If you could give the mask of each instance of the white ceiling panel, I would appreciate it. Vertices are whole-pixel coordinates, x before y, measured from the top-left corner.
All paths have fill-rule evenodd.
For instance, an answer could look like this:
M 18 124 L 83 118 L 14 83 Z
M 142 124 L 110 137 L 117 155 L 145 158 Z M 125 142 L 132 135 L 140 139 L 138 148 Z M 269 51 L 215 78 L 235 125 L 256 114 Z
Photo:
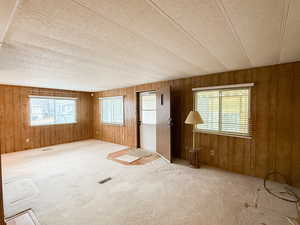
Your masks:
M 300 59 L 300 48 L 298 42 L 300 34 L 300 2 L 295 0 L 124 0 L 4 0 L 0 2 L 0 36 L 3 40 L 3 44 L 0 48 L 0 83 L 86 91 L 97 91 L 130 86 L 144 83 L 253 67 L 295 61 Z
M 168 50 L 184 60 L 196 66 L 201 68 L 210 73 L 222 71 L 226 69 L 219 60 L 215 57 L 202 45 L 190 38 L 188 34 L 184 33 L 180 28 L 176 27 L 168 17 L 164 16 L 150 4 L 143 0 L 127 0 L 123 1 L 117 0 L 78 0 L 84 5 L 98 12 L 99 14 L 120 25 L 143 37 Z
M 105 89 L 101 86 L 103 81 L 105 84 L 105 88 L 116 88 L 116 80 L 122 80 L 125 76 L 127 80 L 117 87 L 131 86 L 138 82 L 143 83 L 147 78 L 147 82 L 152 82 L 158 78 L 158 76 L 142 73 L 140 77 L 136 77 L 134 73 L 121 69 L 118 74 L 115 67 L 101 66 L 101 70 L 94 61 L 86 60 L 72 56 L 60 54 L 48 50 L 36 48 L 32 48 L 32 46 L 18 45 L 8 45 L 6 43 L 0 51 L 0 58 L 5 59 L 0 61 L 0 71 L 1 69 L 0 83 L 14 84 L 18 85 L 20 81 L 24 85 L 43 87 L 47 87 L 64 88 L 64 85 L 67 89 L 76 90 L 91 91 Z M 98 76 L 94 76 L 94 74 L 98 74 Z
M 97 15 L 90 10 L 81 6 L 70 0 L 53 0 L 49 1 L 39 0 L 33 0 L 29 1 L 24 1 L 14 20 L 6 40 L 9 44 L 11 39 L 26 43 L 27 41 L 21 33 L 13 33 L 16 31 L 21 31 L 34 33 L 54 39 L 80 46 L 85 48 L 97 50 L 102 53 L 103 57 L 107 57 L 110 52 L 121 57 L 130 58 L 136 62 L 156 69 L 161 72 L 165 72 L 169 74 L 176 75 L 185 72 L 190 75 L 204 72 L 199 68 L 197 68 L 189 63 L 182 60 L 177 56 L 170 52 L 141 37 L 134 34 L 118 25 L 111 22 L 104 18 Z
M 22 31 L 21 33 L 15 32 L 15 37 L 20 37 L 22 36 L 21 40 L 26 40 L 26 44 L 28 46 L 49 50 L 55 53 L 60 54 L 66 55 L 66 57 L 76 57 L 83 60 L 87 60 L 95 63 L 98 67 L 99 70 L 103 67 L 111 67 L 117 69 L 121 71 L 126 71 L 132 73 L 132 75 L 137 74 L 147 74 L 147 76 L 154 77 L 157 75 L 156 79 L 160 76 L 165 75 L 163 76 L 170 75 L 169 73 L 163 73 L 141 63 L 140 64 L 131 58 L 121 54 L 115 54 L 115 50 L 113 52 L 111 47 L 107 52 L 101 51 L 97 51 L 97 49 L 87 48 L 82 47 L 77 45 L 44 36 L 39 35 L 39 34 Z M 10 40 L 10 43 L 14 43 L 16 44 L 21 43 L 25 44 L 21 41 L 14 40 Z
M 224 8 L 237 32 L 248 55 L 254 67 L 279 63 L 279 58 L 281 46 L 281 41 L 283 29 L 282 25 L 286 11 L 288 0 L 220 0 L 219 2 L 223 4 Z
M 232 30 L 233 29 L 228 22 L 228 18 L 224 14 L 215 0 L 191 0 L 187 1 L 177 0 L 151 0 L 168 15 L 184 28 L 188 32 L 201 43 L 216 57 L 230 70 L 234 70 L 242 68 L 251 67 L 251 64 L 243 47 L 238 38 Z
M 1 1 L 0 8 L 0 45 L 1 45 L 3 41 L 10 24 L 13 18 L 14 12 L 15 12 L 18 1 L 16 0 L 3 0 L 5 1 Z
M 285 33 L 285 34 L 283 38 L 283 42 L 280 60 L 281 63 L 297 61 L 300 60 L 300 1 L 298 0 L 291 0 L 288 13 L 287 18 Z

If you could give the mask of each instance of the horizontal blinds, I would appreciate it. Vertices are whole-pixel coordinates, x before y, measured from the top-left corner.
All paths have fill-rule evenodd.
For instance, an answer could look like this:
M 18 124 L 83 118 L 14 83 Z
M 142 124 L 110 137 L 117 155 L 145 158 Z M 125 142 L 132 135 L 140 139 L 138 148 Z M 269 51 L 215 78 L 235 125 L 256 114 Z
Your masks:
M 103 123 L 112 124 L 123 124 L 124 120 L 124 117 L 123 96 L 117 96 L 115 97 L 101 98 L 101 119 Z
M 54 98 L 31 97 L 30 98 L 30 122 L 31 126 L 49 125 L 56 124 L 65 124 L 76 123 L 77 120 L 76 115 L 76 99 Z
M 249 96 L 249 89 L 239 89 L 235 90 L 224 90 L 220 91 L 221 106 L 221 121 L 220 126 L 221 126 L 220 130 L 223 132 L 236 133 L 245 134 L 249 134 Z
M 102 106 L 101 109 L 101 114 L 102 122 L 107 123 L 112 123 L 112 107 L 111 100 L 109 99 L 102 99 L 101 106 Z
M 98 98 L 99 100 L 106 99 L 122 99 L 125 97 L 123 96 L 114 96 L 110 97 L 102 97 Z
M 118 97 L 120 98 L 111 99 L 112 109 L 112 121 L 113 123 L 122 124 L 123 122 L 123 97 Z
M 200 114 L 205 124 L 196 125 L 198 129 L 215 132 L 225 133 L 229 133 L 241 135 L 250 136 L 251 134 L 250 123 L 251 125 L 250 116 L 250 87 L 242 87 L 244 88 L 229 89 L 207 90 L 203 90 L 195 92 L 195 108 Z
M 207 130 L 218 131 L 219 129 L 219 113 L 220 108 L 219 99 L 219 91 L 201 91 L 196 94 L 196 109 L 200 114 L 202 118 L 205 123 L 203 124 L 199 124 L 198 123 L 197 128 Z

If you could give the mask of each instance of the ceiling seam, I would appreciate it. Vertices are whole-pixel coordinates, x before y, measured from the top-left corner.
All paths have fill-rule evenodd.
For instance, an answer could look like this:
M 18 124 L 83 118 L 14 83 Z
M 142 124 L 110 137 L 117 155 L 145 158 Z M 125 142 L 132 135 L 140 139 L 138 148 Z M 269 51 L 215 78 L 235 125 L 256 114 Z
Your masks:
M 181 32 L 185 33 L 192 41 L 198 45 L 199 45 L 206 50 L 207 50 L 212 57 L 216 59 L 217 62 L 227 70 L 229 70 L 228 69 L 223 62 L 222 63 L 218 57 L 217 57 L 207 48 L 196 38 L 181 25 L 173 18 L 170 16 L 154 2 L 151 0 L 144 0 L 162 15 L 166 17 L 177 29 L 181 30 Z
M 253 66 L 253 64 L 246 50 L 240 37 L 237 32 L 231 19 L 227 11 L 223 2 L 223 0 L 215 0 L 215 2 L 219 8 L 224 17 L 227 22 L 228 26 L 236 40 L 239 42 L 239 45 L 242 50 L 247 58 L 250 64 L 250 66 Z
M 280 37 L 280 42 L 279 47 L 280 45 L 278 59 L 277 63 L 280 63 L 281 59 L 282 49 L 283 51 L 283 45 L 284 39 L 286 32 L 287 21 L 289 16 L 291 1 L 293 0 L 288 0 L 287 3 L 287 7 L 284 6 L 284 12 L 283 12 L 281 24 L 280 31 L 281 36 Z
M 147 41 L 162 49 L 163 49 L 168 52 L 172 55 L 181 60 L 191 65 L 192 65 L 197 68 L 202 70 L 204 74 L 205 73 L 209 72 L 207 70 L 203 68 L 198 65 L 193 64 L 195 63 L 190 62 L 174 53 L 168 49 L 164 47 L 149 39 L 148 39 L 141 35 L 135 32 L 134 32 L 126 27 L 125 27 L 118 23 L 104 16 L 98 12 L 86 6 L 80 2 L 79 2 L 76 0 L 69 0 L 80 6 L 87 9 L 97 15 L 109 22 L 115 24 L 120 27 L 126 30 L 130 33 Z
M 0 38 L 0 47 L 4 44 L 5 38 L 8 32 L 9 28 L 12 23 L 13 19 L 15 15 L 15 13 L 21 1 L 22 0 L 16 0 L 14 7 L 10 14 L 8 22 L 2 35 Z

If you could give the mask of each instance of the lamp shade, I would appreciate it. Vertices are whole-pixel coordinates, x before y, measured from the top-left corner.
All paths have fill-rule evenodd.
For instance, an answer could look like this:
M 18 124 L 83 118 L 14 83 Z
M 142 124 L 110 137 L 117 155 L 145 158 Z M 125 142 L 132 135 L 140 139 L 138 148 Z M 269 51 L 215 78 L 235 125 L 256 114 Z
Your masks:
M 190 111 L 190 112 L 187 117 L 185 121 L 186 124 L 202 124 L 204 123 L 200 115 L 197 111 Z

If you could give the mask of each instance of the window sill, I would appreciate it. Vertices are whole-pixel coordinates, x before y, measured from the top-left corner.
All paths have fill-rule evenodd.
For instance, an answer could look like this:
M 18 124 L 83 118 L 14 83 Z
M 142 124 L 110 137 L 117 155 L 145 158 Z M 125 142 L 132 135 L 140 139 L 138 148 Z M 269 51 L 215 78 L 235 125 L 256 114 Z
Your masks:
M 54 124 L 50 124 L 36 125 L 30 125 L 30 127 L 42 127 L 55 126 L 70 125 L 74 125 L 78 123 L 79 122 L 75 122 L 73 123 L 66 123 Z
M 240 135 L 236 134 L 224 133 L 209 131 L 202 130 L 196 129 L 192 130 L 197 133 L 210 134 L 222 136 L 234 137 L 237 138 L 250 139 L 250 140 L 254 138 L 252 136 Z
M 101 123 L 102 125 L 107 126 L 112 126 L 123 127 L 126 125 L 124 124 L 120 124 L 106 123 Z

